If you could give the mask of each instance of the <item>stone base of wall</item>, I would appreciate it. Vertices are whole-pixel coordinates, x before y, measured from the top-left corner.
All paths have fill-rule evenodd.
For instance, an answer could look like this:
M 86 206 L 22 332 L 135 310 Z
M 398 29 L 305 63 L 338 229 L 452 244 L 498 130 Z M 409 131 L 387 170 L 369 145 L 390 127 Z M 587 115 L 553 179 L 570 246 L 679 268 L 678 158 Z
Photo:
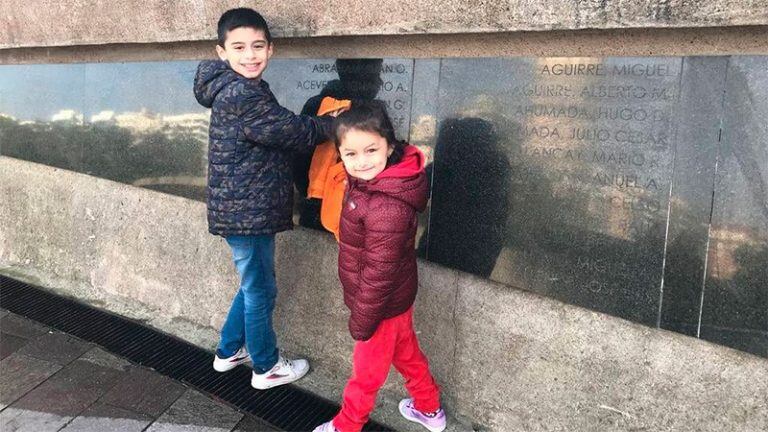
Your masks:
M 420 265 L 420 291 L 416 307 L 416 324 L 421 342 L 443 391 L 445 409 L 465 423 L 496 431 L 617 431 L 636 430 L 759 431 L 768 427 L 768 360 L 667 331 L 657 330 L 500 285 L 423 261 Z M 238 281 L 225 242 L 206 233 L 205 204 L 67 171 L 0 156 L 0 272 L 57 290 L 61 294 L 133 318 L 212 350 L 218 333 Z M 346 327 L 347 316 L 336 275 L 336 245 L 330 235 L 299 229 L 278 236 L 277 259 L 279 294 L 275 323 L 281 346 L 288 354 L 301 354 L 312 361 L 313 371 L 300 385 L 338 402 L 350 369 L 352 342 Z M 410 431 L 396 413 L 396 402 L 405 395 L 401 379 L 393 374 L 382 392 L 374 419 Z

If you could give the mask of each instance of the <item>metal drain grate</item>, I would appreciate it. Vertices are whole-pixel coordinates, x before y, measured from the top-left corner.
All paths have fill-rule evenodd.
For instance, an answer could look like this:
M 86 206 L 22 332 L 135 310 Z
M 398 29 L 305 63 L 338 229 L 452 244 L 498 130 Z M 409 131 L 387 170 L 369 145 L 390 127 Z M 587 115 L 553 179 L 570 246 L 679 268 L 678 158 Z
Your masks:
M 242 365 L 225 374 L 216 373 L 211 366 L 212 353 L 174 337 L 149 328 L 132 321 L 50 293 L 26 283 L 0 275 L 0 307 L 66 333 L 96 344 L 117 355 L 166 375 L 212 395 L 262 419 L 277 428 L 288 431 L 307 431 L 332 418 L 340 408 L 335 404 L 291 385 L 286 385 L 263 391 L 253 389 L 250 385 L 250 369 Z M 369 422 L 363 431 L 392 431 L 377 423 Z

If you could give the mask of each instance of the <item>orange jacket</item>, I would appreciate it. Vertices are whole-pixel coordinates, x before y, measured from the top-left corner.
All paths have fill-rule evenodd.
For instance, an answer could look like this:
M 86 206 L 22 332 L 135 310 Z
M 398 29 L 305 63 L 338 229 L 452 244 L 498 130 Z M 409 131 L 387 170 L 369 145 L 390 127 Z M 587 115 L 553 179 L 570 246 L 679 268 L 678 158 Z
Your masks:
M 347 177 L 345 169 L 342 162 L 338 162 L 329 168 L 324 190 L 325 194 L 321 204 L 321 210 L 320 214 L 321 222 L 324 228 L 333 233 L 337 241 L 339 240 L 339 228 L 344 196 L 347 183 Z
M 342 205 L 346 184 L 346 173 L 342 164 L 339 160 L 338 153 L 334 143 L 329 141 L 317 146 L 313 154 L 309 170 L 309 184 L 307 192 L 308 198 L 318 198 L 322 200 L 321 207 L 321 222 L 324 228 L 333 233 L 338 242 L 338 231 Z M 352 103 L 348 100 L 339 100 L 326 96 L 321 102 L 317 115 L 323 115 L 341 109 L 349 109 Z

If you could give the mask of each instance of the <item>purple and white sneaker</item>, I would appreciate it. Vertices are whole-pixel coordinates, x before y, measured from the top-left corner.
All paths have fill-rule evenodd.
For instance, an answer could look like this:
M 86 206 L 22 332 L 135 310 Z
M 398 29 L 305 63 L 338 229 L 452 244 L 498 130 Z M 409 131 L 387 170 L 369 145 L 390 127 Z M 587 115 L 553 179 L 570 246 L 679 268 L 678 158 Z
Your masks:
M 435 415 L 428 415 L 415 409 L 412 398 L 407 398 L 400 401 L 399 406 L 399 411 L 403 417 L 410 421 L 418 423 L 425 427 L 431 432 L 442 432 L 446 427 L 446 418 L 444 410 L 440 409 L 433 414 Z
M 224 358 L 218 357 L 218 349 L 213 362 L 213 368 L 218 372 L 225 372 L 230 370 L 243 363 L 250 361 L 250 357 L 245 347 L 241 347 L 236 353 L 229 357 Z

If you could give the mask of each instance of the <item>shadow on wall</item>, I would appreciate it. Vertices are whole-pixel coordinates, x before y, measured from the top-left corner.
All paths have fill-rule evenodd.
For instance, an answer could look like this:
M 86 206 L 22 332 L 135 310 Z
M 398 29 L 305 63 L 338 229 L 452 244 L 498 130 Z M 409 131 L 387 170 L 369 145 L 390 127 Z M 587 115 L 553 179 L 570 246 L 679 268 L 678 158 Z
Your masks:
M 572 180 L 558 177 L 562 167 L 544 164 L 538 159 L 525 155 L 521 138 L 513 131 L 520 126 L 506 119 L 468 118 L 448 118 L 440 124 L 435 151 L 435 161 L 430 168 L 434 172 L 428 238 L 421 241 L 427 259 L 446 266 L 554 297 L 564 301 L 652 325 L 656 324 L 658 313 L 658 290 L 663 248 L 663 220 L 657 220 L 630 238 L 612 236 L 600 230 L 604 215 L 589 209 L 591 195 L 598 189 L 590 185 L 578 184 L 565 193 L 560 190 Z
M 506 237 L 506 221 L 509 210 L 507 189 L 510 178 L 510 168 L 506 154 L 500 149 L 498 136 L 492 123 L 479 118 L 452 118 L 443 121 L 439 130 L 435 150 L 435 161 L 427 169 L 428 178 L 433 178 L 428 238 L 418 243 L 425 249 L 427 259 L 453 268 L 487 277 L 491 274 Z
M 701 338 L 725 344 L 766 357 L 768 356 L 768 246 L 758 245 L 742 244 L 734 249 L 731 256 L 735 272 L 719 272 L 716 263 L 709 267 L 702 315 Z M 726 257 L 717 255 L 723 251 L 713 250 L 710 254 L 711 259 L 724 261 Z
M 768 357 L 768 153 L 766 149 L 768 134 L 764 116 L 768 115 L 768 102 L 764 99 L 767 93 L 759 76 L 768 77 L 764 70 L 765 60 L 756 60 L 755 64 L 736 60 L 729 65 L 723 136 L 720 146 L 720 167 L 717 175 L 711 226 L 706 282 L 704 287 L 700 337 Z
M 683 215 L 680 224 L 689 227 L 669 243 L 667 249 L 667 257 L 668 269 L 665 273 L 663 307 L 660 327 L 693 336 L 697 334 L 700 311 L 701 294 L 704 284 L 704 261 L 706 252 L 708 228 L 706 224 L 697 222 L 694 218 Z
M 339 79 L 328 82 L 319 94 L 308 99 L 304 105 L 301 114 L 308 115 L 317 115 L 323 97 L 331 97 L 337 99 L 360 100 L 373 100 L 379 91 L 384 80 L 380 77 L 383 59 L 336 59 L 335 64 Z M 320 220 L 320 211 L 321 199 L 307 198 L 307 191 L 309 184 L 308 174 L 313 152 L 299 152 L 294 155 L 293 167 L 294 183 L 299 194 L 300 198 L 296 200 L 299 217 L 299 224 L 306 227 L 323 230 Z

